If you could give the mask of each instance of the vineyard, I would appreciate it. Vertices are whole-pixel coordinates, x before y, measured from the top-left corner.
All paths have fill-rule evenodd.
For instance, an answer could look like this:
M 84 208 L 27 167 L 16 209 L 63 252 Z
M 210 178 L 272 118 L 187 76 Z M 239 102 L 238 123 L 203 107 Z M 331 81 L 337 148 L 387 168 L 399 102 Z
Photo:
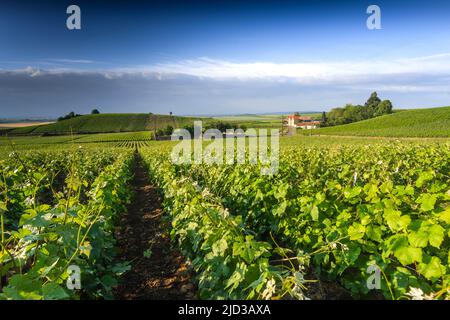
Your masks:
M 338 281 L 356 297 L 364 297 L 370 293 L 365 283 L 368 276 L 366 270 L 371 265 L 379 266 L 382 274 L 381 291 L 386 299 L 405 298 L 408 290 L 413 286 L 440 298 L 450 287 L 449 265 L 450 207 L 449 176 L 450 152 L 448 145 L 436 146 L 404 146 L 399 143 L 374 147 L 324 147 L 320 150 L 299 146 L 283 149 L 279 173 L 271 178 L 261 177 L 258 166 L 171 166 L 161 153 L 148 153 L 145 158 L 152 174 L 165 192 L 167 209 L 172 215 L 173 234 L 200 274 L 199 286 L 201 296 L 219 298 L 264 298 L 265 283 L 272 281 L 276 294 L 289 294 L 297 299 L 303 297 L 305 287 L 311 274 Z M 280 260 L 289 261 L 287 265 L 276 265 Z
M 142 132 L 111 133 L 103 134 L 81 135 L 69 135 L 49 137 L 30 136 L 22 137 L 0 137 L 0 156 L 2 153 L 5 155 L 12 151 L 18 151 L 22 150 L 25 152 L 33 148 L 46 149 L 50 150 L 61 149 L 61 150 L 74 147 L 81 148 L 87 148 L 91 149 L 109 147 L 115 147 L 138 148 L 148 146 L 153 137 L 152 132 L 147 132 Z
M 450 134 L 450 129 L 448 124 L 450 120 L 450 107 L 440 107 L 435 108 L 407 110 L 366 120 L 348 124 L 323 128 L 314 132 L 313 134 L 328 135 L 340 135 L 363 136 L 386 137 L 448 137 Z
M 62 289 L 61 284 L 66 280 L 68 266 L 75 264 L 84 270 L 86 286 L 81 294 L 91 298 L 102 297 L 110 297 L 115 277 L 126 270 L 126 266 L 114 263 L 114 240 L 112 232 L 118 215 L 131 197 L 126 184 L 131 177 L 132 151 L 95 151 L 48 152 L 23 154 L 10 153 L 9 158 L 1 161 L 1 199 L 0 203 L 1 227 L 1 253 L 0 257 L 2 297 L 8 299 L 52 299 L 79 298 L 79 293 Z
M 169 237 L 187 260 L 199 299 L 325 299 L 328 286 L 336 286 L 353 298 L 374 299 L 411 299 L 414 294 L 426 299 L 450 299 L 450 144 L 446 141 L 373 140 L 360 138 L 350 140 L 318 137 L 282 138 L 278 173 L 271 176 L 261 176 L 260 164 L 220 165 L 173 165 L 169 159 L 173 143 L 152 141 L 142 132 L 119 137 L 113 134 L 81 136 L 42 145 L 36 152 L 36 144 L 2 144 L 0 154 L 0 203 L 1 225 L 0 270 L 0 299 L 83 299 L 114 298 L 114 290 L 133 263 L 119 260 L 115 234 L 120 226 L 121 216 L 135 199 L 131 188 L 137 162 L 142 163 L 152 184 L 160 193 Z M 69 265 L 79 266 L 82 271 L 82 290 L 69 290 L 66 286 Z M 366 284 L 371 271 L 380 270 L 380 287 L 373 290 Z M 151 245 L 141 255 L 151 256 Z
M 192 123 L 196 118 L 174 116 L 154 114 L 131 114 L 121 113 L 119 114 L 107 114 L 85 115 L 80 116 L 66 120 L 48 124 L 23 127 L 12 129 L 9 133 L 13 135 L 49 135 L 98 133 L 113 133 L 134 132 L 163 129 L 169 125 L 175 127 L 182 127 L 186 124 Z M 209 118 L 200 118 L 205 122 L 212 120 Z

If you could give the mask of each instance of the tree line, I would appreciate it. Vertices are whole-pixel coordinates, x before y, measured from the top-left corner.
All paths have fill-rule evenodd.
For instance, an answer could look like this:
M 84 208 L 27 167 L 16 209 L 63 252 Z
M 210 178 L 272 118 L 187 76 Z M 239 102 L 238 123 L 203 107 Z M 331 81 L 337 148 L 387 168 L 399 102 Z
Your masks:
M 239 125 L 241 124 L 219 121 L 214 121 L 206 124 L 201 130 L 205 131 L 209 129 L 217 129 L 223 133 L 228 129 L 232 129 L 234 130 L 241 129 L 245 132 L 248 128 L 244 125 Z M 169 125 L 165 128 L 159 129 L 156 131 L 156 135 L 159 136 L 168 136 L 172 134 L 174 130 L 173 126 Z M 183 129 L 187 130 L 193 137 L 194 133 L 194 125 L 192 124 L 187 124 L 183 126 Z
M 382 100 L 378 97 L 377 92 L 373 92 L 367 101 L 364 105 L 358 105 L 348 104 L 342 108 L 334 108 L 323 117 L 323 121 L 322 126 L 332 126 L 346 124 L 372 118 L 383 115 L 392 113 L 393 106 L 390 100 Z
M 69 112 L 67 115 L 59 117 L 57 119 L 58 123 L 60 121 L 66 120 L 77 117 L 82 116 L 82 114 L 77 114 L 72 111 L 73 112 Z M 99 110 L 97 109 L 93 109 L 91 112 L 91 114 L 100 114 Z

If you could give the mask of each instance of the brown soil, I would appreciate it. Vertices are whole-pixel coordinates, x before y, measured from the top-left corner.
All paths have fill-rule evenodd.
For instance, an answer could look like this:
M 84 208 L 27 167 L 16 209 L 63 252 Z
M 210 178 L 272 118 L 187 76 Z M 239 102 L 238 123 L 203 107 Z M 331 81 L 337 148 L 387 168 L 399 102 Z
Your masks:
M 183 257 L 172 245 L 168 233 L 168 226 L 161 220 L 163 212 L 161 205 L 161 200 L 154 185 L 149 184 L 148 176 L 139 156 L 136 156 L 135 176 L 133 182 L 135 198 L 128 208 L 128 213 L 123 216 L 120 229 L 116 234 L 117 244 L 119 251 L 119 260 L 131 262 L 131 270 L 122 276 L 121 281 L 115 291 L 115 298 L 120 299 L 130 300 L 149 299 L 168 299 L 172 300 L 183 299 L 196 299 L 196 288 L 190 281 L 190 273 Z M 145 251 L 148 257 L 143 256 Z
M 353 300 L 350 293 L 336 282 L 326 281 L 322 280 L 318 280 L 318 281 L 310 283 L 307 287 L 308 289 L 305 293 L 306 296 L 313 300 Z

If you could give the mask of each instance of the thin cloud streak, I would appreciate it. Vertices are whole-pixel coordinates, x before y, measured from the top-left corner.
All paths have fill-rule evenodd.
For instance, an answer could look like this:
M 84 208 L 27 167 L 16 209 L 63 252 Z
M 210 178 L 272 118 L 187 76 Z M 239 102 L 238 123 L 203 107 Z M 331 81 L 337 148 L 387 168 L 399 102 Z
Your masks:
M 184 60 L 176 62 L 125 68 L 95 69 L 97 68 L 79 69 L 69 67 L 49 68 L 45 70 L 39 69 L 41 74 L 86 73 L 97 73 L 104 74 L 106 78 L 115 78 L 130 75 L 146 77 L 156 77 L 161 80 L 165 77 L 180 75 L 221 80 L 225 79 L 250 80 L 261 80 L 282 81 L 289 79 L 305 84 L 312 84 L 323 81 L 328 82 L 357 80 L 361 78 L 410 74 L 441 75 L 450 74 L 450 53 L 444 53 L 429 56 L 401 59 L 389 61 L 364 61 L 350 62 L 346 61 L 334 62 L 283 63 L 263 62 L 242 63 L 206 58 L 201 58 L 193 60 Z M 74 63 L 91 64 L 95 61 L 87 60 L 53 59 L 51 60 L 69 64 Z M 12 70 L 12 72 L 23 72 L 36 74 L 33 67 L 29 66 L 27 68 Z
M 96 63 L 96 62 L 92 60 L 80 59 L 47 59 L 47 61 L 54 62 L 62 63 L 77 64 L 91 64 Z

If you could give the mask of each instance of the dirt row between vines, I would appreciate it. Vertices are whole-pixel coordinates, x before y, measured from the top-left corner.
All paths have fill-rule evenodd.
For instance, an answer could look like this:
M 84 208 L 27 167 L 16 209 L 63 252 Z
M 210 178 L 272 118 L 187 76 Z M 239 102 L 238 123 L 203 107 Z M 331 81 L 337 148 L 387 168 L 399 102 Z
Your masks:
M 170 241 L 168 233 L 169 228 L 164 222 L 162 218 L 163 211 L 161 205 L 161 200 L 154 185 L 150 184 L 148 175 L 140 157 L 136 153 L 135 174 L 132 184 L 135 196 L 126 213 L 122 218 L 120 230 L 116 232 L 117 246 L 119 250 L 119 260 L 124 261 L 129 261 L 132 269 L 123 275 L 118 286 L 115 291 L 115 298 L 127 300 L 160 299 L 165 300 L 196 299 L 196 290 L 190 279 L 190 274 L 183 257 Z
M 135 196 L 122 218 L 120 229 L 116 232 L 117 246 L 119 250 L 119 260 L 131 262 L 131 270 L 125 273 L 121 278 L 119 285 L 115 290 L 115 298 L 126 300 L 170 300 L 197 299 L 196 288 L 191 281 L 191 275 L 183 257 L 171 242 L 168 233 L 169 227 L 162 218 L 163 211 L 160 197 L 157 192 L 156 187 L 149 182 L 148 174 L 138 153 L 136 153 L 134 175 L 132 186 Z M 314 300 L 320 300 L 324 299 L 331 300 L 352 299 L 347 291 L 335 282 L 317 281 L 309 285 L 307 296 Z

